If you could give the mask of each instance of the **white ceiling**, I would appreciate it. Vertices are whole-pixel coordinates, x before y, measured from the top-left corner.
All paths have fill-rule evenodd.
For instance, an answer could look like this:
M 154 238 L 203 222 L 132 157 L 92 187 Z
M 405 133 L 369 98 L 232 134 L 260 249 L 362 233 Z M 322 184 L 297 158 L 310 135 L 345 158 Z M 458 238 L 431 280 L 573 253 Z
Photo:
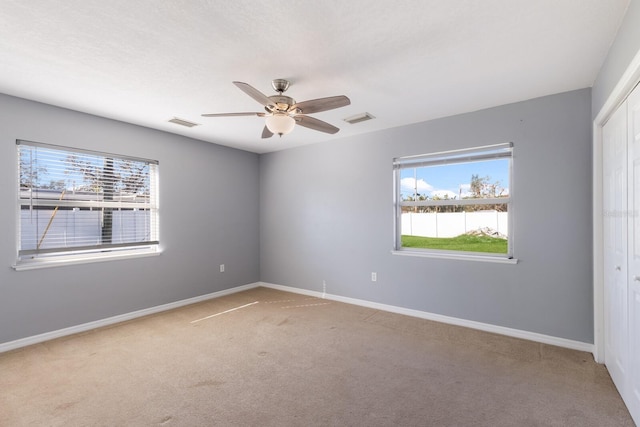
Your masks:
M 595 80 L 630 0 L 274 0 L 266 1 L 244 0 L 0 0 L 0 92 L 260 153 L 380 130 L 590 86 Z M 245 81 L 267 95 L 274 94 L 270 83 L 273 78 L 287 78 L 293 83 L 286 94 L 299 101 L 343 94 L 351 98 L 351 106 L 312 115 L 342 129 L 334 136 L 299 127 L 283 138 L 260 139 L 264 119 L 257 117 L 203 118 L 202 113 L 262 111 L 262 106 L 234 86 L 231 81 Z M 377 119 L 352 125 L 342 119 L 364 112 L 372 113 Z M 202 124 L 189 129 L 166 122 L 174 116 Z

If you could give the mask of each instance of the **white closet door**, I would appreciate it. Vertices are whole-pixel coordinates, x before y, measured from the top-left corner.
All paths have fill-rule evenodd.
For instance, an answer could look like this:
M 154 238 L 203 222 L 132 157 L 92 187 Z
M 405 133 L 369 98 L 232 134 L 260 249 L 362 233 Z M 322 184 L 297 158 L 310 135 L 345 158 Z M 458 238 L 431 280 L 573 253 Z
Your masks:
M 629 190 L 628 201 L 628 281 L 629 351 L 628 366 L 629 374 L 625 401 L 636 423 L 640 424 L 640 85 L 632 93 L 627 100 L 628 120 L 628 186 Z
M 626 103 L 620 107 L 603 128 L 603 170 L 604 228 L 603 233 L 605 247 L 604 251 L 605 363 L 615 384 L 623 397 L 625 393 L 627 374 L 628 348 L 627 247 L 627 146 L 628 136 Z

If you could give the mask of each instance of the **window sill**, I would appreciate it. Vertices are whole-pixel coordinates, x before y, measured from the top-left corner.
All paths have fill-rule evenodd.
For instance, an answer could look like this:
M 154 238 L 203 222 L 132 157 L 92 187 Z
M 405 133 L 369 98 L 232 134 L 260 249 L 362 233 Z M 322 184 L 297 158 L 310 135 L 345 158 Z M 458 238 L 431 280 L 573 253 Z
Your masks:
M 106 255 L 102 254 L 73 255 L 56 259 L 37 260 L 21 261 L 11 266 L 15 271 L 22 271 L 46 268 L 61 267 L 65 266 L 92 263 L 129 259 L 158 256 L 162 252 L 156 249 L 124 253 Z
M 390 252 L 394 255 L 419 257 L 443 259 L 450 259 L 485 262 L 508 264 L 517 264 L 518 260 L 519 259 L 486 255 L 474 255 L 466 253 L 457 254 L 453 253 L 444 253 L 428 252 L 404 250 L 393 250 Z

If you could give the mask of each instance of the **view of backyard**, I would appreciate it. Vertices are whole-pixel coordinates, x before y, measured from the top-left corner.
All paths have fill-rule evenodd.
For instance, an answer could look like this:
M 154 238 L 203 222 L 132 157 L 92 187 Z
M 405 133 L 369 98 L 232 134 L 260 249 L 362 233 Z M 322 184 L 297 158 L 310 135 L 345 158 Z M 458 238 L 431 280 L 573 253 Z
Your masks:
M 396 194 L 396 248 L 401 249 L 421 249 L 510 255 L 509 238 L 509 216 L 511 196 L 510 187 L 513 143 L 502 143 L 487 146 L 403 157 L 394 159 Z
M 508 250 L 508 239 L 485 236 L 467 235 L 462 235 L 450 238 L 441 238 L 401 235 L 402 247 L 409 248 L 418 248 L 462 251 L 492 253 L 501 253 L 506 254 Z

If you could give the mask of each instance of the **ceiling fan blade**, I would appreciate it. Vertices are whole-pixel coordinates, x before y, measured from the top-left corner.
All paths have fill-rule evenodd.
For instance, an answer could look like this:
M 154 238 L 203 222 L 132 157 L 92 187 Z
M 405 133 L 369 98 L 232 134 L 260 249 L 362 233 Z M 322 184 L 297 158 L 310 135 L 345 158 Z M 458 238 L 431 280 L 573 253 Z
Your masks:
M 340 129 L 328 123 L 309 116 L 301 115 L 295 115 L 294 118 L 297 124 L 304 127 L 315 130 L 331 134 L 336 134 Z
M 263 139 L 272 137 L 273 135 L 273 134 L 266 126 L 263 128 L 262 137 Z
M 265 107 L 274 105 L 273 101 L 271 100 L 265 95 L 261 92 L 250 85 L 242 82 L 235 81 L 232 83 L 244 92 Z
M 295 104 L 292 108 L 296 108 L 300 110 L 300 113 L 305 114 L 310 114 L 325 111 L 342 107 L 350 105 L 350 99 L 343 95 L 336 96 L 310 100 L 306 101 Z
M 206 114 L 202 114 L 203 117 L 226 117 L 245 116 L 253 116 L 264 117 L 265 113 L 253 112 L 239 112 L 237 113 L 220 113 Z

